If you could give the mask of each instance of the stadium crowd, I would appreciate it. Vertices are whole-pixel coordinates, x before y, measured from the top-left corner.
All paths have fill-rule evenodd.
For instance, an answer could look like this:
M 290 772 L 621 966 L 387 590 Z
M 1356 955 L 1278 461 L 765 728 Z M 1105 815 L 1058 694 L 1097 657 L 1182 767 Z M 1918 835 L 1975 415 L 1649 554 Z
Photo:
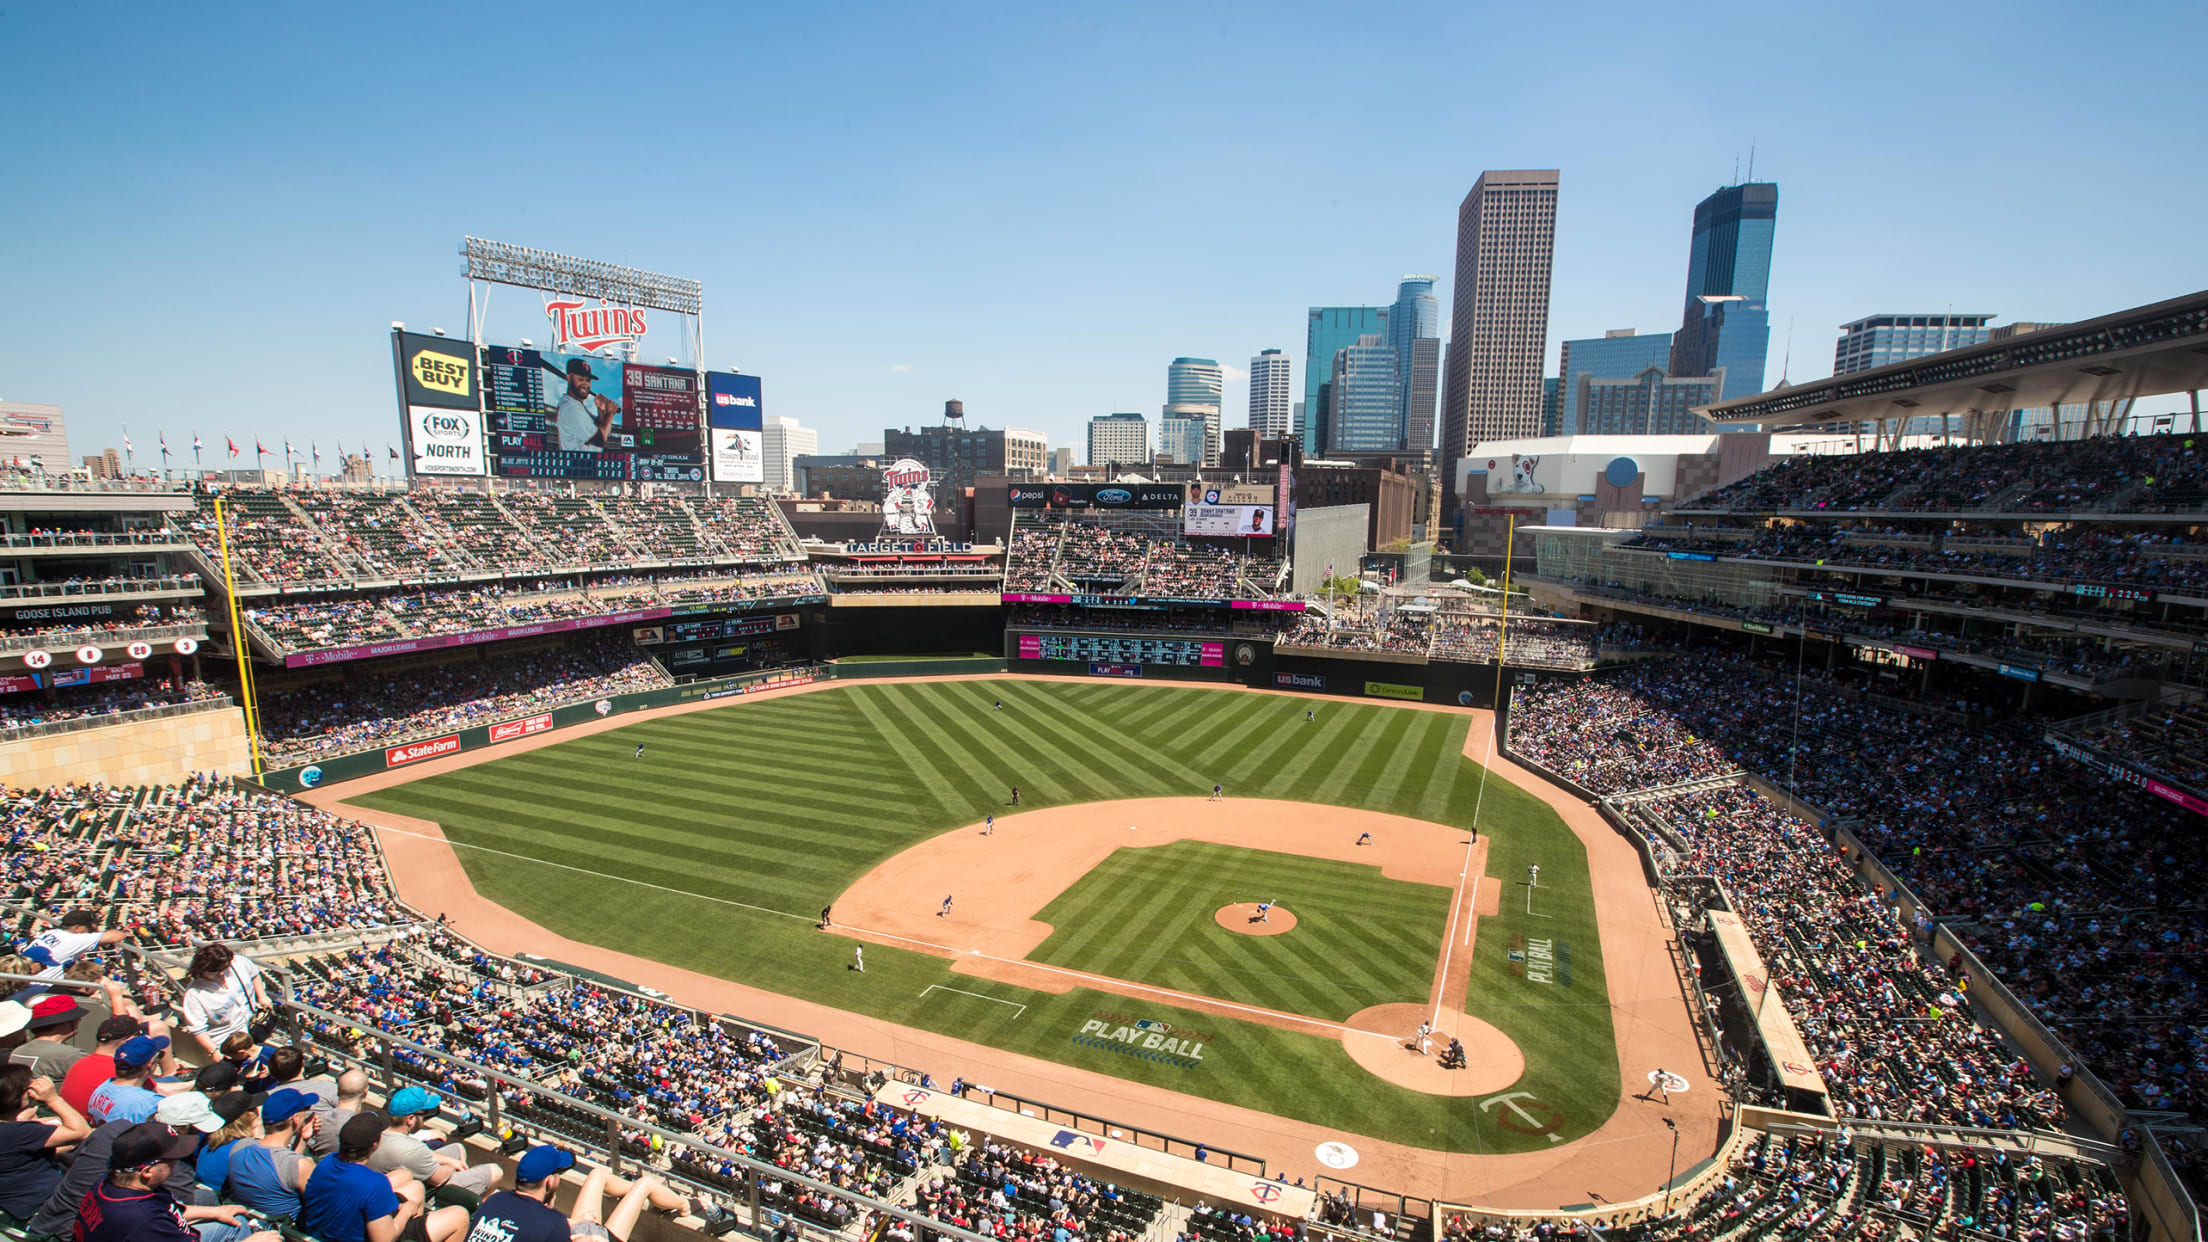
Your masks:
M 392 671 L 332 669 L 323 680 L 262 690 L 259 716 L 269 757 L 276 763 L 292 763 L 547 710 L 561 704 L 673 684 L 670 678 L 631 641 L 627 632 L 592 631 L 538 650 L 485 654 L 464 650 L 455 660 Z
M 2128 1105 L 2208 1115 L 2208 997 L 2194 963 L 2208 924 L 2196 896 L 2208 886 L 2208 845 L 2182 809 L 2052 754 L 2033 731 L 1987 727 L 1976 709 L 1895 703 L 1812 676 L 1774 677 L 1759 669 L 1707 660 L 1656 662 L 1568 685 L 1548 683 L 1520 689 L 1509 713 L 1514 751 L 1601 794 L 1622 793 L 1748 769 L 1844 822 Z
M 171 520 L 176 530 L 218 564 L 221 552 L 213 510 L 217 495 L 225 499 L 233 562 L 241 583 L 298 584 L 393 578 L 435 579 L 473 573 L 523 574 L 670 562 L 768 565 L 803 559 L 786 524 L 770 502 L 756 498 L 604 495 L 586 496 L 513 489 L 496 495 L 424 487 L 402 494 L 353 489 L 232 487 L 219 492 L 200 491 L 195 513 Z
M 2194 435 L 2123 436 L 1988 446 L 1940 447 L 1865 454 L 1795 455 L 1691 502 L 1691 509 L 1748 512 L 1803 509 L 1837 511 L 1952 512 L 1975 510 L 2060 513 L 2096 508 L 2143 513 L 2193 512 L 2208 507 L 2208 441 Z
M 1686 527 L 1655 528 L 1621 546 L 1707 552 L 1716 556 L 1865 569 L 2188 591 L 2208 586 L 2208 545 L 2157 529 L 2075 525 L 2040 541 L 1964 531 L 1912 532 L 1889 529 L 1872 531 L 1826 523 L 1813 522 L 1753 528 L 1750 538 L 1739 538 L 1737 528 L 1716 531 Z
M 0 696 L 0 737 L 58 723 L 110 717 L 134 711 L 189 702 L 218 700 L 226 696 L 220 689 L 202 681 L 143 677 L 81 686 L 17 691 Z
M 1097 522 L 1050 518 L 1030 521 L 1023 516 L 1008 549 L 1004 588 L 1007 592 L 1073 590 L 1200 599 L 1241 598 L 1245 591 L 1243 558 L 1229 551 L 1149 530 L 1123 529 Z

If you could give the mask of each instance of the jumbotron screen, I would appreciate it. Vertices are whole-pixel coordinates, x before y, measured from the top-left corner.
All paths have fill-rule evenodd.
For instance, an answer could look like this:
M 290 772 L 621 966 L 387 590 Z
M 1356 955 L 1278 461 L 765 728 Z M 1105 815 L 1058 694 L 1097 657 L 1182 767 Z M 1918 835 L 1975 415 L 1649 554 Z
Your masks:
M 491 473 L 502 477 L 697 482 L 706 478 L 699 383 L 697 372 L 635 364 L 597 356 L 490 345 L 483 350 L 481 371 Z

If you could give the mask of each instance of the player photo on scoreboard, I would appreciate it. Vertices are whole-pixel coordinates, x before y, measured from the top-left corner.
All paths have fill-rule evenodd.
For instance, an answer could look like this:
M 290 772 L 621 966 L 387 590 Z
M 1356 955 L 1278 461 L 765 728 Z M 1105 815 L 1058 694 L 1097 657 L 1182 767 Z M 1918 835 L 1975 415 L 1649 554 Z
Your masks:
M 545 367 L 552 373 L 545 379 L 544 396 L 550 408 L 547 419 L 548 447 L 561 452 L 603 453 L 609 449 L 620 450 L 634 449 L 633 434 L 623 425 L 624 367 L 620 361 L 596 356 L 553 352 L 543 355 Z

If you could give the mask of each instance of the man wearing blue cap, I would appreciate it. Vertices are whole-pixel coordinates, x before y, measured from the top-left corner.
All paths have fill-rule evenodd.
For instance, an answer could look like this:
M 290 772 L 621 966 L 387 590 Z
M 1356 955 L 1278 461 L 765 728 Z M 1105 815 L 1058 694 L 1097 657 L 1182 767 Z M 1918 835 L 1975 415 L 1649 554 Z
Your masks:
M 385 1109 L 390 1121 L 383 1140 L 368 1165 L 382 1174 L 404 1169 L 426 1188 L 435 1188 L 450 1184 L 479 1198 L 490 1193 L 503 1173 L 497 1164 L 469 1165 L 466 1147 L 454 1142 L 433 1146 L 416 1137 L 428 1121 L 435 1117 L 442 1103 L 441 1095 L 411 1084 L 391 1094 Z
M 171 1044 L 167 1037 L 135 1036 L 123 1042 L 113 1053 L 114 1077 L 92 1091 L 86 1115 L 93 1124 L 99 1125 L 118 1120 L 141 1122 L 152 1119 L 163 1098 L 149 1083 L 153 1065 Z
M 272 1091 L 260 1105 L 259 1116 L 262 1132 L 257 1138 L 241 1141 L 230 1154 L 228 1169 L 229 1197 L 270 1217 L 297 1219 L 302 1208 L 301 1195 L 313 1170 L 313 1162 L 303 1151 L 318 1121 L 313 1108 L 315 1096 L 290 1086 Z
M 515 1190 L 495 1193 L 483 1201 L 465 1242 L 566 1242 L 570 1239 L 588 1239 L 594 1242 L 625 1242 L 659 1182 L 648 1173 L 629 1186 L 611 1215 L 601 1223 L 598 1217 L 611 1179 L 604 1165 L 592 1169 L 576 1197 L 571 1216 L 563 1217 L 552 1205 L 557 1196 L 562 1173 L 576 1164 L 572 1154 L 552 1146 L 537 1146 L 527 1151 L 514 1166 Z

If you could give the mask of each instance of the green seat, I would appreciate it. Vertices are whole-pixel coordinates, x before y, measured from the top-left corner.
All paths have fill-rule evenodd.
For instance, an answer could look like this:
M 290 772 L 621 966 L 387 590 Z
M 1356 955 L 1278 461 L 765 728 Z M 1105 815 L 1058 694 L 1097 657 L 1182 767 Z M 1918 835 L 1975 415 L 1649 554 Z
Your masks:
M 443 1185 L 433 1188 L 429 1196 L 432 1208 L 452 1206 L 463 1206 L 472 1216 L 481 1206 L 481 1197 L 473 1192 L 448 1182 Z

